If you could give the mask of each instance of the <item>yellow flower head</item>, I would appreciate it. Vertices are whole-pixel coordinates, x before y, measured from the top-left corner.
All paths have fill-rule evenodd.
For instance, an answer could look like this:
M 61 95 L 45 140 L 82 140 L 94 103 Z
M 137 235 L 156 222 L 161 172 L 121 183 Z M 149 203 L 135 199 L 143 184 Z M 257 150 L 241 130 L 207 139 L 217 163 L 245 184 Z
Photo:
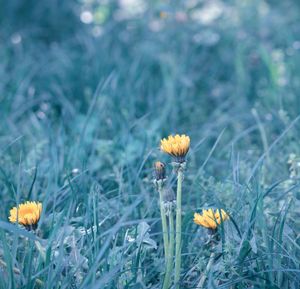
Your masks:
M 160 147 L 162 151 L 176 158 L 179 162 L 183 162 L 185 157 L 189 150 L 190 144 L 190 137 L 185 135 L 180 135 L 176 134 L 175 136 L 170 135 L 166 140 L 166 138 L 162 138 Z
M 24 226 L 28 229 L 32 229 L 31 228 L 35 229 L 40 218 L 42 210 L 42 203 L 36 202 L 30 202 L 28 201 L 22 204 L 21 205 L 20 203 L 18 207 L 13 207 L 10 211 L 9 221 L 12 223 L 18 223 Z
M 200 225 L 206 228 L 212 229 L 213 230 L 217 229 L 218 225 L 220 225 L 222 221 L 229 219 L 229 216 L 222 208 L 221 211 L 218 209 L 215 211 L 211 208 L 207 210 L 203 210 L 202 215 L 198 213 L 195 213 L 194 216 L 194 223 L 198 225 Z

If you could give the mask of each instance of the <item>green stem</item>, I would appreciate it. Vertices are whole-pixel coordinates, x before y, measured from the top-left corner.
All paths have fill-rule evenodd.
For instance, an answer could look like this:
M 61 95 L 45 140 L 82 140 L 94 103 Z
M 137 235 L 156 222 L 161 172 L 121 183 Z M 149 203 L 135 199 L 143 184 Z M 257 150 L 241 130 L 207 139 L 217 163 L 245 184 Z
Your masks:
M 179 167 L 177 175 L 177 188 L 176 209 L 176 242 L 175 263 L 175 289 L 179 289 L 180 274 L 181 264 L 181 226 L 182 210 L 181 206 L 182 198 L 182 190 L 183 172 L 183 168 Z
M 169 244 L 168 235 L 167 219 L 164 205 L 163 194 L 163 190 L 164 190 L 161 186 L 158 191 L 159 191 L 160 201 L 160 207 L 162 226 L 163 236 L 164 250 L 165 262 L 167 265 L 167 257 Z
M 169 216 L 169 241 L 168 256 L 167 260 L 166 273 L 164 282 L 163 289 L 170 289 L 172 271 L 174 248 L 175 243 L 174 236 L 174 220 L 172 208 L 171 208 Z
M 198 289 L 202 289 L 206 280 L 207 277 L 214 262 L 215 257 L 215 253 L 213 252 L 212 252 L 209 259 L 207 266 L 204 273 L 200 279 L 200 280 L 196 288 Z

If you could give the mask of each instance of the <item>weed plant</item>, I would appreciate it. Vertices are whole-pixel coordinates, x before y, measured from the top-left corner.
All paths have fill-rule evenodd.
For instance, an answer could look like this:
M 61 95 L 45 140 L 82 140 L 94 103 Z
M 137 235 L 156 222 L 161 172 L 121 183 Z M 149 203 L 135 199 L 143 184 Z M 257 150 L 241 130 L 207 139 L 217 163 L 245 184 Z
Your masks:
M 165 272 L 165 260 L 158 191 L 153 187 L 153 163 L 158 160 L 166 163 L 169 188 L 176 192 L 176 174 L 171 171 L 170 158 L 159 151 L 159 141 L 170 134 L 188 134 L 191 139 L 182 189 L 181 259 L 179 287 L 183 289 L 196 288 L 205 273 L 204 288 L 233 289 L 300 289 L 300 225 L 299 221 L 300 195 L 299 184 L 300 172 L 300 6 L 297 0 L 209 1 L 98 1 L 0 0 L 0 289 L 66 288 L 87 289 L 117 289 L 162 288 Z M 224 209 L 230 218 L 219 227 L 219 239 L 212 266 L 206 270 L 211 255 L 208 230 L 193 223 L 194 214 L 208 208 Z M 41 202 L 43 207 L 36 231 L 8 222 L 11 208 L 27 201 Z

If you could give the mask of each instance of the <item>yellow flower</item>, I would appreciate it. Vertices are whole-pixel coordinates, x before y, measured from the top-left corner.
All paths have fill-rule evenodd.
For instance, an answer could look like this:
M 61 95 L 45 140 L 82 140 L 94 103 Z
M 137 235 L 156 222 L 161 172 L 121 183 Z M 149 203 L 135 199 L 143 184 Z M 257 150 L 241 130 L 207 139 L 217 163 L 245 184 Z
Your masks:
M 20 203 L 18 207 L 13 207 L 10 211 L 9 221 L 12 223 L 18 223 L 26 227 L 26 229 L 36 229 L 38 221 L 39 221 L 41 215 L 42 209 L 42 203 L 36 202 L 30 202 L 28 201 L 22 204 L 21 205 Z
M 213 230 L 217 229 L 218 225 L 220 225 L 222 221 L 229 219 L 229 217 L 227 213 L 222 209 L 221 208 L 221 214 L 219 209 L 218 209 L 215 211 L 211 208 L 207 210 L 203 210 L 202 215 L 198 213 L 195 213 L 194 216 L 194 223 L 198 225 L 200 225 L 206 228 L 212 229 Z
M 160 18 L 163 19 L 167 18 L 168 17 L 168 13 L 167 13 L 163 11 L 162 10 L 159 14 Z
M 162 151 L 176 158 L 179 162 L 183 162 L 185 157 L 189 150 L 190 144 L 190 140 L 189 136 L 176 134 L 175 136 L 170 135 L 166 140 L 166 138 L 162 138 L 160 147 Z

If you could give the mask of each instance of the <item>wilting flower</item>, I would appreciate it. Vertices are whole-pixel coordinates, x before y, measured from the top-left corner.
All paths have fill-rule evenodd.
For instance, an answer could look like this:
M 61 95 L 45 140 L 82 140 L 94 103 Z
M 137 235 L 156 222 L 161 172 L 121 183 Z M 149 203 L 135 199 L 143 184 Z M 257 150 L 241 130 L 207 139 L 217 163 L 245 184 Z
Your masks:
M 157 161 L 156 163 L 155 161 L 154 168 L 155 179 L 158 180 L 164 180 L 166 177 L 166 173 L 165 164 L 159 161 Z
M 188 153 L 190 145 L 190 140 L 189 136 L 176 134 L 175 136 L 170 135 L 167 139 L 163 138 L 161 141 L 161 145 L 160 147 L 162 151 L 176 158 L 176 161 L 180 162 L 184 162 L 186 154 Z
M 41 215 L 42 209 L 42 203 L 38 202 L 30 202 L 28 201 L 22 204 L 21 205 L 20 203 L 18 207 L 13 207 L 10 211 L 9 221 L 12 223 L 18 223 L 22 225 L 27 229 L 29 230 L 33 229 L 33 230 L 37 228 L 37 225 Z
M 211 209 L 205 210 L 203 210 L 202 215 L 198 213 L 195 213 L 194 216 L 194 223 L 198 225 L 200 225 L 206 228 L 213 230 L 217 229 L 218 225 L 220 225 L 222 221 L 229 219 L 229 217 L 227 213 L 222 209 L 220 210 L 218 209 L 214 211 L 214 210 L 210 208 Z

